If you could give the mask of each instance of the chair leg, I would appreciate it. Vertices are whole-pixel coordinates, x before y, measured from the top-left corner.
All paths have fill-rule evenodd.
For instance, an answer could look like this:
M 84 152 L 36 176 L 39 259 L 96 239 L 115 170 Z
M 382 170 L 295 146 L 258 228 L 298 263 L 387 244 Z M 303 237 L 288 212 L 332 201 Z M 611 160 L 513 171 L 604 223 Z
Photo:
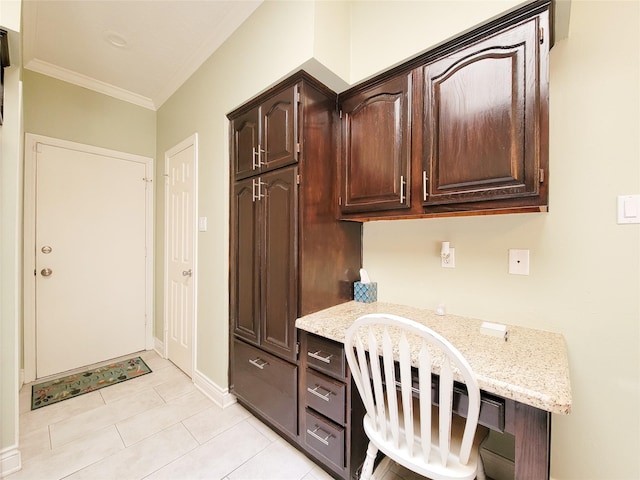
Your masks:
M 486 480 L 486 478 L 483 461 L 479 451 L 478 453 L 478 457 L 477 468 L 476 479 L 479 480 Z
M 373 480 L 372 474 L 375 461 L 378 452 L 378 448 L 371 442 L 369 442 L 365 461 L 363 465 L 360 477 L 360 480 Z

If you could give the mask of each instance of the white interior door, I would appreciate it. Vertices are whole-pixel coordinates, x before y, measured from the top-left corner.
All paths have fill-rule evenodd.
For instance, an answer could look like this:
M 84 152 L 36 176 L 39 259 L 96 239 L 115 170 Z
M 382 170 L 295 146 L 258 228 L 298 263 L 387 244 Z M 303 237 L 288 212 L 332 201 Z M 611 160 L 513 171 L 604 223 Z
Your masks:
M 197 206 L 197 136 L 194 135 L 167 152 L 165 156 L 167 177 L 165 226 L 166 264 L 165 305 L 167 357 L 189 376 L 193 376 L 194 353 L 196 260 Z
M 35 302 L 36 374 L 38 378 L 95 363 L 145 349 L 146 291 L 146 167 L 145 163 L 39 143 L 36 145 L 35 206 Z

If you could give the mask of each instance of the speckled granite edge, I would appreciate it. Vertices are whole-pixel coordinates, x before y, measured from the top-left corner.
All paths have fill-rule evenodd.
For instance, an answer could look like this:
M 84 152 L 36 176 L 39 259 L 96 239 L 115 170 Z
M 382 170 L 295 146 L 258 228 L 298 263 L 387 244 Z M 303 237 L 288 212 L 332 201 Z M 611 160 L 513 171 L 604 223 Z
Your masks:
M 452 315 L 438 316 L 433 311 L 407 306 L 380 302 L 366 303 L 352 301 L 298 318 L 295 324 L 297 328 L 343 343 L 346 329 L 360 316 L 370 313 L 389 313 L 405 317 L 422 323 L 443 335 L 465 356 L 476 374 L 481 389 L 485 391 L 557 414 L 570 414 L 572 401 L 567 350 L 564 338 L 561 334 L 516 326 L 508 326 L 509 335 L 507 342 L 501 338 L 480 334 L 482 320 Z

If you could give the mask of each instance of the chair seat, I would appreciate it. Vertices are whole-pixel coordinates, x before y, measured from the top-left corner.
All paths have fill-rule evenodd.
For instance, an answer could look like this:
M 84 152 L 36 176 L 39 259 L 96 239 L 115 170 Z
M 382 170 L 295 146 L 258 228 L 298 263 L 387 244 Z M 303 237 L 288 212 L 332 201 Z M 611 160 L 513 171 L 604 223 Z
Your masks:
M 364 428 L 368 438 L 377 446 L 379 450 L 394 461 L 432 480 L 466 479 L 473 480 L 477 475 L 479 446 L 489 433 L 489 429 L 483 426 L 478 425 L 469 462 L 465 465 L 460 464 L 457 459 L 461 444 L 461 440 L 465 425 L 465 419 L 457 415 L 452 415 L 450 458 L 455 461 L 451 462 L 445 467 L 441 465 L 438 441 L 439 424 L 438 417 L 438 407 L 432 406 L 432 415 L 431 431 L 432 439 L 432 446 L 428 463 L 424 461 L 420 437 L 416 435 L 413 454 L 409 452 L 405 442 L 396 448 L 390 432 L 387 439 L 382 436 L 380 429 L 373 427 L 370 416 L 364 415 Z M 414 399 L 414 432 L 419 432 L 420 417 L 417 399 Z M 391 431 L 391 422 L 387 416 L 387 432 Z M 404 438 L 404 428 L 400 425 L 401 438 Z M 402 410 L 398 414 L 402 419 Z

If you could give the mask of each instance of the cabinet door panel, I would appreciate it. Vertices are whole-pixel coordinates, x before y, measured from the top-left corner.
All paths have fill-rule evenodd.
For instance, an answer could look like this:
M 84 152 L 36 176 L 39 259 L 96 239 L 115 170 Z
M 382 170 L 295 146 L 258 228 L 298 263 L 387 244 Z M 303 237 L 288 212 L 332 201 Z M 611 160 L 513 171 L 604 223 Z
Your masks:
M 262 185 L 261 189 L 264 196 L 261 200 L 264 218 L 262 276 L 262 347 L 287 359 L 295 359 L 295 342 L 294 325 L 297 314 L 297 276 L 296 272 L 297 262 L 297 201 L 295 176 L 297 170 L 293 167 L 261 176 Z
M 343 122 L 342 181 L 342 211 L 346 213 L 408 208 L 410 204 L 409 186 L 410 182 L 410 153 L 411 75 L 402 75 L 366 91 L 344 99 L 342 103 Z
M 537 24 L 536 19 L 466 48 L 457 53 L 424 67 L 425 88 L 424 149 L 427 184 L 425 204 L 464 202 L 537 195 L 539 182 L 539 153 L 535 139 L 538 129 L 538 115 Z
M 235 179 L 245 178 L 255 173 L 254 165 L 257 160 L 254 152 L 257 152 L 259 140 L 259 116 L 258 109 L 254 108 L 248 112 L 234 119 L 231 124 L 231 139 L 232 137 L 231 151 L 232 167 L 234 170 Z
M 254 200 L 254 178 L 238 182 L 234 186 L 232 201 L 231 244 L 234 248 L 231 257 L 233 262 L 231 272 L 231 314 L 234 333 L 253 343 L 259 343 L 259 330 L 260 313 L 259 304 L 259 222 L 259 203 Z
M 260 154 L 261 170 L 266 171 L 297 162 L 297 109 L 297 95 L 298 89 L 296 85 L 271 98 L 261 105 L 261 113 L 263 125 L 263 137 L 261 141 L 262 150 Z

